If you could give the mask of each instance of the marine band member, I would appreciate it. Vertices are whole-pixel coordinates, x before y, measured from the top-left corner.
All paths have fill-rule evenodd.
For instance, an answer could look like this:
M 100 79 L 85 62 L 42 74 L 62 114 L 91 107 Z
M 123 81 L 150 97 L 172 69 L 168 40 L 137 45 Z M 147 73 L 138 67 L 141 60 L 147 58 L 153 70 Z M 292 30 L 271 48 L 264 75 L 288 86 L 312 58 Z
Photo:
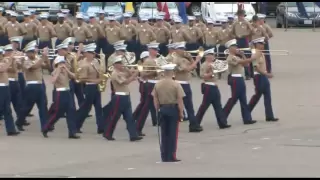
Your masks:
M 212 105 L 214 109 L 218 125 L 219 125 L 220 129 L 223 129 L 231 127 L 231 126 L 227 124 L 227 120 L 222 108 L 221 101 L 221 97 L 219 89 L 217 83 L 218 76 L 217 73 L 214 73 L 214 70 L 211 64 L 214 62 L 215 58 L 215 54 L 214 49 L 210 49 L 204 52 L 205 62 L 201 64 L 200 72 L 200 76 L 204 81 L 201 86 L 203 96 L 203 100 L 196 115 L 200 125 L 203 118 L 203 117 L 210 105 Z

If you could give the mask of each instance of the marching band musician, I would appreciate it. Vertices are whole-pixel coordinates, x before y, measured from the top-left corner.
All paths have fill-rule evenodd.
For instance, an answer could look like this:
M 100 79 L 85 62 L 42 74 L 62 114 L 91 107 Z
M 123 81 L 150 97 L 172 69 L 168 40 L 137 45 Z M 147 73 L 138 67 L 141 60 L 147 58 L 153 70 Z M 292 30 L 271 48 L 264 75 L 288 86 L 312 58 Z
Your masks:
M 161 16 L 159 16 L 159 15 L 155 17 L 156 21 L 155 25 L 154 26 L 154 31 L 156 35 L 156 42 L 160 43 L 159 46 L 159 54 L 164 55 L 162 56 L 167 56 L 168 54 L 168 50 L 167 45 L 169 41 L 170 37 L 170 32 L 164 24 L 163 18 L 165 17 Z
M 43 136 L 46 138 L 48 137 L 47 133 L 49 132 L 50 128 L 54 126 L 57 121 L 66 113 L 68 115 L 66 116 L 69 138 L 72 139 L 77 139 L 81 138 L 76 134 L 76 128 L 74 118 L 75 109 L 74 102 L 72 96 L 73 96 L 70 92 L 69 82 L 71 78 L 74 79 L 76 75 L 70 71 L 66 64 L 65 57 L 63 56 L 58 56 L 54 61 L 54 66 L 55 66 L 54 70 L 52 74 L 52 82 L 54 86 L 56 92 L 55 99 L 53 105 L 53 110 L 51 114 L 49 114 L 48 122 L 45 125 L 43 132 Z
M 251 25 L 248 21 L 245 20 L 245 11 L 243 10 L 238 10 L 237 14 L 238 16 L 238 20 L 233 23 L 232 28 L 231 34 L 235 36 L 237 40 L 238 47 L 241 48 L 248 48 L 249 46 L 249 39 L 253 29 Z M 245 72 L 246 80 L 248 80 L 251 78 L 252 74 L 251 74 L 249 66 L 252 66 L 251 65 L 243 67 L 245 68 Z M 250 51 L 246 51 L 247 54 L 250 54 Z
M 124 19 L 123 23 L 120 27 L 121 35 L 124 36 L 120 38 L 123 39 L 124 39 L 126 44 L 128 45 L 127 51 L 128 50 L 130 52 L 135 52 L 137 47 L 136 46 L 136 34 L 137 34 L 135 26 L 130 22 L 132 14 L 128 13 L 124 13 L 123 18 L 124 16 Z
M 75 46 L 79 46 L 80 43 L 85 44 L 86 44 L 86 40 L 91 38 L 92 36 L 91 32 L 90 32 L 86 26 L 86 25 L 83 21 L 83 14 L 79 13 L 76 16 L 77 22 L 76 20 L 76 24 L 73 25 L 71 33 L 71 37 L 75 37 L 75 42 L 74 44 Z
M 127 125 L 127 129 L 129 133 L 130 141 L 138 141 L 143 138 L 138 135 L 132 115 L 132 107 L 130 97 L 130 93 L 128 85 L 132 82 L 136 80 L 139 72 L 137 71 L 133 73 L 133 74 L 124 67 L 122 61 L 123 61 L 121 56 L 116 56 L 113 60 L 114 71 L 112 73 L 110 79 L 114 87 L 115 94 L 109 103 L 112 108 L 107 111 L 109 112 L 103 112 L 106 118 L 106 124 L 104 130 L 103 137 L 110 141 L 114 141 L 115 139 L 113 135 L 115 128 L 120 117 L 122 115 Z
M 102 80 L 100 76 L 100 69 L 99 60 L 95 58 L 95 53 L 96 45 L 94 42 L 83 47 L 83 51 L 85 57 L 79 65 L 79 80 L 85 84 L 84 92 L 85 94 L 85 100 L 80 106 L 75 115 L 77 121 L 76 126 L 78 133 L 82 133 L 81 129 L 86 118 L 91 110 L 93 104 L 95 110 L 96 121 L 97 129 L 97 133 L 102 133 L 104 129 L 102 125 L 102 112 L 101 97 L 101 93 L 98 86 Z M 82 46 L 79 46 L 80 51 L 82 50 Z
M 43 48 L 47 47 L 50 49 L 52 49 L 52 38 L 57 36 L 55 31 L 51 25 L 47 23 L 50 21 L 47 21 L 48 15 L 46 14 L 40 14 L 40 24 L 37 29 L 37 37 L 39 38 L 38 47 L 39 49 L 43 49 Z
M 231 31 L 232 30 L 232 26 L 234 22 L 234 16 L 232 15 L 230 15 L 227 17 L 228 21 L 228 27 Z
M 150 42 L 156 41 L 157 38 L 152 26 L 143 24 L 141 22 L 142 26 L 141 28 L 137 28 L 138 32 L 137 33 L 137 41 L 139 48 L 140 46 L 138 54 L 136 54 L 136 57 L 139 58 L 141 53 L 142 52 L 147 50 L 148 49 L 147 44 L 152 43 Z M 146 17 L 141 17 L 141 20 L 148 20 L 148 18 Z
M 105 12 L 102 8 L 100 11 L 99 9 L 98 16 L 99 16 L 98 19 L 99 21 L 98 22 L 102 29 L 105 30 L 106 27 L 108 23 L 106 22 L 105 17 Z
M 108 46 L 107 46 L 105 30 L 107 26 L 107 23 L 105 19 L 105 12 L 102 8 L 100 11 L 99 9 L 98 18 L 98 22 L 97 22 L 101 29 L 102 29 L 104 37 L 103 35 L 103 37 L 99 37 L 96 43 L 97 46 L 96 53 L 100 53 L 101 51 L 101 49 L 104 54 L 107 54 L 108 50 L 107 52 Z M 108 59 L 108 58 L 106 55 L 105 60 L 106 63 Z
M 268 36 L 268 39 L 266 39 L 265 48 L 266 52 L 268 52 L 270 47 L 269 46 L 269 39 L 273 37 L 273 35 L 271 27 L 266 23 L 265 22 L 266 15 L 264 14 L 257 14 L 257 15 L 259 19 L 259 24 L 265 29 Z M 271 62 L 271 58 L 270 54 L 265 54 L 266 64 L 267 72 L 270 73 L 271 73 L 272 69 Z
M 0 94 L 1 92 L 0 101 L 1 106 L 0 107 L 0 111 L 3 115 L 4 116 L 3 118 L 5 122 L 5 126 L 6 130 L 8 136 L 15 136 L 20 134 L 21 133 L 17 131 L 15 127 L 11 109 L 10 105 L 11 99 L 11 95 L 9 87 L 9 83 L 8 70 L 9 68 L 12 64 L 12 59 L 8 58 L 6 58 L 0 60 Z
M 185 42 L 187 42 L 186 46 L 186 50 L 189 51 L 198 49 L 203 42 L 203 36 L 202 29 L 199 28 L 195 26 L 195 18 L 194 16 L 190 16 L 188 17 L 189 23 L 189 27 L 185 30 L 189 33 L 190 39 Z
M 8 19 L 4 16 L 3 15 L 5 9 L 2 7 L 0 7 L 0 23 L 1 25 L 5 25 L 8 21 Z
M 173 52 L 175 52 L 175 45 L 173 42 L 172 44 L 168 44 L 167 46 L 168 50 L 168 56 L 167 54 L 166 59 L 168 63 L 172 63 L 173 61 L 174 56 L 173 58 Z
M 183 98 L 185 97 L 185 93 L 182 88 L 181 85 L 173 80 L 174 70 L 177 64 L 168 64 L 160 67 L 164 70 L 164 78 L 157 83 L 154 88 L 152 92 L 153 99 L 155 108 L 159 113 L 159 124 L 161 128 L 161 158 L 163 162 L 176 162 L 181 161 L 176 158 L 177 145 L 179 124 L 179 119 L 183 118 L 183 111 L 184 107 Z
M 120 27 L 121 25 L 116 19 L 115 13 L 111 12 L 109 12 L 108 15 L 107 23 L 106 26 L 109 26 L 110 24 L 110 19 L 114 19 L 113 22 L 114 20 L 113 24 L 114 22 L 115 26 Z
M 195 26 L 201 29 L 202 30 L 203 30 L 207 27 L 206 26 L 201 20 L 201 13 L 197 12 L 194 13 L 195 19 Z
M 21 23 L 21 26 L 25 27 L 26 33 L 23 38 L 21 46 L 21 49 L 25 49 L 24 48 L 28 43 L 37 39 L 36 37 L 37 29 L 37 25 L 35 23 L 31 22 L 30 18 L 31 14 L 29 11 L 25 11 L 24 13 L 23 11 L 24 18 L 24 22 Z
M 226 60 L 226 54 L 225 56 L 224 52 L 227 48 L 225 47 L 225 43 L 233 39 L 233 35 L 231 34 L 231 30 L 232 29 L 228 28 L 227 20 L 223 19 L 221 21 L 222 25 L 221 28 L 218 33 L 218 50 L 217 48 L 218 58 L 221 60 Z
M 139 78 L 138 76 L 139 87 L 140 97 L 140 101 L 138 105 L 134 111 L 133 114 L 133 118 L 136 119 L 138 118 L 142 110 L 143 106 L 145 103 L 146 96 L 149 95 L 145 92 L 147 92 L 146 84 L 146 80 L 145 78 L 141 76 L 141 72 Z M 140 56 L 140 60 L 136 63 L 139 65 L 143 65 L 143 64 L 148 57 L 149 59 L 149 52 L 147 51 L 143 51 Z
M 207 18 L 206 21 L 207 23 L 207 27 L 204 31 L 203 35 L 204 45 L 204 49 L 206 50 L 211 49 L 216 47 L 218 40 L 218 32 L 214 27 L 214 26 L 213 22 L 211 18 Z
M 68 24 L 72 29 L 74 22 L 68 18 L 70 11 L 69 9 L 61 9 L 61 13 L 64 14 L 64 19 L 63 17 L 64 22 Z
M 157 16 L 158 14 L 158 16 L 162 16 L 163 24 L 169 31 L 171 28 L 171 27 L 170 23 L 167 22 L 165 18 L 166 13 L 164 12 L 158 12 Z
M 257 15 L 254 15 L 252 18 L 252 26 L 253 28 L 251 38 L 253 40 L 258 38 L 265 37 L 266 41 L 268 39 L 268 35 L 266 31 L 259 23 L 259 19 Z
M 136 124 L 138 132 L 139 135 L 144 136 L 142 132 L 143 129 L 150 110 L 151 114 L 152 122 L 153 126 L 157 126 L 157 116 L 155 108 L 153 103 L 153 99 L 151 95 L 152 90 L 159 79 L 158 73 L 155 71 L 143 71 L 140 76 L 146 80 L 145 88 L 146 86 L 146 97 L 145 102 L 141 110 L 141 113 L 137 115 Z M 156 62 L 158 51 L 158 49 L 159 43 L 150 43 L 149 45 L 148 43 L 149 58 L 148 58 L 143 62 L 143 66 L 146 66 L 146 69 L 151 70 L 156 70 L 157 65 Z M 149 66 L 154 66 L 152 67 L 147 67 Z
M 123 36 L 122 33 L 116 23 L 117 22 L 114 16 L 109 16 L 108 18 L 109 22 L 108 26 L 104 29 L 106 37 L 107 44 L 106 51 L 106 60 L 113 52 L 114 54 L 114 49 L 113 44 L 116 42 L 120 41 Z
M 65 20 L 65 14 L 61 13 L 58 13 L 58 22 L 54 25 L 54 29 L 57 35 L 57 40 L 56 38 L 55 46 L 57 46 L 63 42 L 63 41 L 71 35 L 72 28 L 71 27 Z
M 182 23 L 181 25 L 182 19 L 179 17 L 175 17 L 173 20 L 175 24 L 173 26 L 171 29 L 171 43 L 182 42 L 184 41 L 185 42 L 190 40 L 191 38 L 187 31 L 183 28 L 182 27 Z M 169 41 L 170 43 L 170 40 Z
M 231 127 L 231 126 L 227 124 L 227 121 L 222 108 L 221 101 L 221 97 L 219 89 L 217 84 L 216 83 L 217 79 L 217 75 L 214 72 L 214 70 L 211 64 L 214 62 L 215 58 L 215 52 L 213 48 L 204 52 L 205 60 L 205 62 L 201 64 L 200 72 L 200 76 L 204 81 L 201 86 L 203 97 L 203 99 L 198 111 L 196 115 L 196 117 L 199 122 L 200 125 L 201 123 L 204 115 L 210 105 L 212 105 L 214 109 L 218 125 L 219 125 L 220 129 L 223 129 Z
M 246 85 L 243 77 L 244 71 L 244 66 L 247 64 L 252 62 L 254 58 L 249 58 L 247 59 L 243 51 L 239 52 L 242 57 L 243 58 L 239 58 L 237 55 L 238 51 L 237 50 L 238 46 L 237 45 L 237 40 L 235 39 L 228 41 L 225 45 L 229 50 L 229 54 L 227 58 L 229 69 L 230 74 L 228 78 L 228 83 L 231 87 L 231 95 L 223 109 L 226 117 L 227 119 L 232 109 L 239 99 L 240 103 L 241 109 L 241 112 L 244 124 L 252 124 L 256 123 L 256 121 L 252 119 L 251 114 L 249 108 L 247 104 L 246 89 Z
M 22 25 L 18 23 L 20 22 L 17 22 L 17 18 L 18 14 L 15 12 L 10 12 L 10 21 L 6 24 L 4 28 L 5 32 L 5 33 L 8 37 L 10 39 L 11 37 L 22 36 L 26 34 L 27 33 L 25 29 L 21 26 Z
M 190 61 L 183 57 L 183 55 L 185 51 L 185 42 L 179 42 L 181 43 L 176 43 L 175 50 L 176 48 L 176 54 L 177 54 L 173 61 L 173 63 L 178 65 L 177 66 L 175 76 L 175 80 L 181 85 L 186 95 L 183 99 L 185 108 L 186 109 L 189 121 L 189 132 L 200 132 L 203 130 L 199 123 L 196 119 L 193 105 L 192 96 L 192 92 L 191 87 L 189 83 L 190 79 L 190 72 L 194 69 L 195 69 L 201 58 L 200 56 L 197 56 L 195 61 Z
M 252 111 L 260 99 L 263 94 L 264 97 L 264 103 L 265 109 L 266 121 L 278 121 L 279 119 L 274 117 L 271 101 L 271 96 L 270 83 L 268 79 L 268 78 L 272 78 L 272 74 L 267 72 L 266 65 L 265 57 L 262 52 L 266 49 L 264 47 L 265 43 L 265 39 L 266 38 L 263 37 L 252 40 L 252 41 L 255 47 L 257 53 L 253 54 L 254 58 L 255 58 L 253 62 L 254 68 L 254 76 L 255 94 L 254 94 L 249 102 L 249 108 L 250 112 Z
M 46 94 L 45 89 L 43 85 L 43 75 L 42 68 L 50 68 L 50 63 L 48 59 L 48 49 L 44 48 L 41 59 L 35 53 L 36 47 L 32 43 L 29 45 L 27 45 L 24 50 L 27 56 L 24 61 L 23 65 L 26 82 L 25 92 L 23 100 L 23 105 L 20 116 L 19 115 L 16 124 L 17 128 L 21 131 L 24 131 L 23 125 L 27 116 L 35 104 L 37 104 L 41 126 L 41 132 L 45 131 L 45 123 L 47 123 L 48 113 L 46 98 Z
M 96 18 L 96 14 L 92 13 L 93 14 L 89 14 L 89 18 L 88 29 L 91 33 L 92 35 L 92 37 L 88 39 L 88 44 L 89 42 L 91 43 L 95 43 L 99 40 L 98 39 L 104 38 L 105 36 L 103 29 L 101 27 L 96 21 L 95 16 Z M 99 54 L 100 52 L 98 47 L 95 52 Z
M 34 9 L 30 9 L 29 12 L 31 13 L 30 20 L 32 22 L 38 26 L 40 23 L 40 21 L 38 20 Z

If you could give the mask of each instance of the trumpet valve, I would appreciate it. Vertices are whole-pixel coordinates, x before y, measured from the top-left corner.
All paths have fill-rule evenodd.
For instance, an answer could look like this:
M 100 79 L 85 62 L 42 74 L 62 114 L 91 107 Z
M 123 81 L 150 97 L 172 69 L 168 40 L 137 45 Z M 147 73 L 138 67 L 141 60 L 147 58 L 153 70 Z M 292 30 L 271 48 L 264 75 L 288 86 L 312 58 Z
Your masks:
M 138 71 L 143 71 L 144 67 L 140 65 L 137 66 Z

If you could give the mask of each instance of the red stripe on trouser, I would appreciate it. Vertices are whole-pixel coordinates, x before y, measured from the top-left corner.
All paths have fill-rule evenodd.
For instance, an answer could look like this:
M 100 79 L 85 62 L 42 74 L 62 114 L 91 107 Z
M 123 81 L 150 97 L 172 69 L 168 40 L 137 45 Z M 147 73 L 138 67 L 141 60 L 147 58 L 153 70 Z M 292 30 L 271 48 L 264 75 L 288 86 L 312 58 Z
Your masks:
M 205 105 L 207 101 L 207 98 L 209 91 L 210 88 L 209 85 L 204 85 L 206 86 L 205 91 L 203 95 L 203 99 L 202 104 L 201 104 L 199 109 L 198 114 L 203 117 L 204 111 L 203 113 Z M 198 120 L 199 121 L 200 121 L 199 117 Z
M 107 130 L 105 134 L 105 135 L 107 138 L 110 134 L 111 129 L 115 120 L 115 117 L 116 113 L 118 110 L 120 98 L 119 96 L 115 97 L 117 98 L 116 100 L 115 107 L 114 107 L 111 121 L 108 127 L 107 126 Z
M 180 120 L 177 121 L 176 136 L 175 149 L 173 153 L 173 159 L 176 160 L 176 154 L 178 142 L 179 127 L 179 122 Z
M 46 129 L 50 128 L 50 125 L 55 118 L 56 120 L 56 117 L 58 113 L 59 109 L 60 97 L 60 92 L 58 91 L 56 91 L 56 101 L 54 101 L 54 102 L 56 106 L 54 107 L 55 111 L 49 120 L 49 121 L 46 125 L 44 129 L 44 130 L 48 130 Z
M 252 104 L 256 101 L 258 92 L 258 81 L 259 83 L 258 78 L 259 78 L 257 74 L 254 78 L 255 84 L 255 93 L 252 97 L 249 103 L 250 105 L 254 105 Z
M 140 127 L 140 124 L 142 120 L 142 118 L 144 115 L 144 114 L 148 112 L 149 104 L 148 105 L 150 96 L 148 94 L 147 97 L 142 109 L 140 116 L 137 122 L 136 128 L 139 130 L 138 128 Z M 148 85 L 148 87 L 147 94 L 150 90 L 151 88 L 152 87 Z
M 232 91 L 232 95 L 231 99 L 234 99 L 236 96 L 236 81 L 237 80 L 233 79 L 232 86 L 231 86 L 233 93 Z M 230 112 L 232 103 L 232 102 L 231 100 L 227 106 L 226 110 L 228 111 L 226 112 Z

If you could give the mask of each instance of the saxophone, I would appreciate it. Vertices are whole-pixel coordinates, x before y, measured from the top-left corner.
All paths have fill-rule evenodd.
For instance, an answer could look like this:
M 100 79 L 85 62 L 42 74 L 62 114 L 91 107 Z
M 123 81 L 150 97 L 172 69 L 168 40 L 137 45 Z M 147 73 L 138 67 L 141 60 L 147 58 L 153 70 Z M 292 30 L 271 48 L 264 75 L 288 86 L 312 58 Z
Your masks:
M 107 82 L 108 78 L 110 78 L 111 75 L 108 73 L 105 74 L 106 70 L 105 58 L 105 54 L 101 53 L 100 54 L 99 61 L 100 65 L 99 70 L 99 78 L 102 79 L 101 83 L 98 85 L 99 89 L 100 92 L 104 92 L 106 89 Z
M 72 64 L 72 68 L 75 74 L 75 82 L 79 83 L 80 82 L 79 79 L 79 72 L 81 69 L 82 68 L 78 68 L 78 60 L 79 58 L 77 54 L 72 52 L 69 54 L 71 55 L 73 59 Z

